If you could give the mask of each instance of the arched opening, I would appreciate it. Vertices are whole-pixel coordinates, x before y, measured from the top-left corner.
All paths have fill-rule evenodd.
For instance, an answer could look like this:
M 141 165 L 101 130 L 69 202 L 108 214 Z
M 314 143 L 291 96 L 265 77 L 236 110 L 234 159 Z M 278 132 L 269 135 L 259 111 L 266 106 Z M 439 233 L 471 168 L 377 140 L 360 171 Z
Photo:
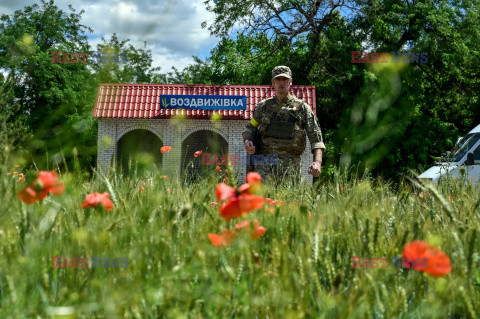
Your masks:
M 213 131 L 207 130 L 200 130 L 190 134 L 183 142 L 181 155 L 182 161 L 182 178 L 193 181 L 205 176 L 211 169 L 218 165 L 222 167 L 222 155 L 225 161 L 228 153 L 228 143 L 221 135 Z M 198 157 L 194 157 L 195 151 L 202 151 L 202 155 Z
M 164 143 L 153 133 L 144 129 L 136 129 L 125 134 L 118 142 L 117 162 L 119 165 L 123 173 L 127 175 L 143 175 L 148 171 L 152 172 L 161 170 L 162 166 L 162 154 L 160 150 Z

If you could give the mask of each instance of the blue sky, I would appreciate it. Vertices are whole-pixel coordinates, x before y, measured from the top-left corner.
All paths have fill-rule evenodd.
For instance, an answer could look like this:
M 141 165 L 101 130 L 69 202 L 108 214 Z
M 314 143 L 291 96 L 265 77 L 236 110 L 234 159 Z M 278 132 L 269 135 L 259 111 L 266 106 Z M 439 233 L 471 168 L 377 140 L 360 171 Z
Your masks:
M 213 15 L 205 10 L 204 0 L 95 0 L 55 0 L 55 4 L 65 12 L 70 13 L 69 4 L 79 13 L 83 8 L 82 24 L 90 27 L 94 30 L 93 34 L 89 34 L 89 43 L 94 49 L 103 35 L 107 40 L 115 32 L 120 40 L 130 39 L 130 43 L 142 49 L 146 40 L 148 49 L 152 50 L 153 66 L 162 68 L 161 72 L 170 71 L 172 66 L 181 69 L 193 62 L 193 55 L 203 58 L 209 55 L 210 51 L 219 40 L 210 36 L 207 30 L 201 28 L 201 22 L 206 21 L 213 21 Z M 23 0 L 1 0 L 0 5 L 0 13 L 10 15 L 17 10 L 21 10 L 26 6 L 36 3 L 41 7 L 41 1 Z

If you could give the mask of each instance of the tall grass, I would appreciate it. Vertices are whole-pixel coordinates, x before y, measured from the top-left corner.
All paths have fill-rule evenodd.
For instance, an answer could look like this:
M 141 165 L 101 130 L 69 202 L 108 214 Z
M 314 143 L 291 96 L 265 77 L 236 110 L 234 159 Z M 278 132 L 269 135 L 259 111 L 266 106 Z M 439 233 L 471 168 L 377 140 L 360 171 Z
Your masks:
M 476 235 L 480 228 L 478 189 L 451 182 L 424 191 L 422 199 L 411 183 L 406 182 L 394 188 L 384 181 L 367 177 L 350 178 L 339 172 L 321 179 L 316 186 L 263 186 L 260 192 L 266 197 L 286 201 L 271 213 L 264 208 L 249 215 L 246 219 L 258 219 L 267 229 L 266 235 L 255 241 L 239 236 L 228 248 L 216 249 L 209 241 L 207 233 L 220 233 L 225 228 L 233 229 L 237 219 L 228 224 L 219 216 L 218 207 L 213 207 L 215 185 L 224 178 L 216 173 L 194 184 L 184 183 L 154 175 L 141 179 L 145 192 L 138 188 L 139 180 L 123 177 L 119 174 L 86 176 L 74 171 L 60 174 L 67 190 L 60 197 L 50 195 L 41 203 L 25 205 L 16 198 L 16 193 L 26 185 L 5 174 L 13 171 L 13 162 L 7 161 L 0 166 L 0 318 L 46 317 L 49 307 L 72 306 L 78 318 L 404 318 L 478 318 L 480 311 L 479 239 Z M 436 278 L 414 270 L 389 267 L 384 269 L 352 269 L 351 256 L 390 258 L 401 255 L 404 245 L 412 240 L 424 240 L 439 247 L 449 255 L 454 270 L 444 278 Z M 88 258 L 90 263 L 93 255 L 108 258 L 128 258 L 128 268 L 52 268 L 52 256 Z M 114 211 L 90 211 L 79 208 L 85 195 L 97 191 L 110 193 L 115 205 Z M 28 180 L 35 172 L 27 172 Z

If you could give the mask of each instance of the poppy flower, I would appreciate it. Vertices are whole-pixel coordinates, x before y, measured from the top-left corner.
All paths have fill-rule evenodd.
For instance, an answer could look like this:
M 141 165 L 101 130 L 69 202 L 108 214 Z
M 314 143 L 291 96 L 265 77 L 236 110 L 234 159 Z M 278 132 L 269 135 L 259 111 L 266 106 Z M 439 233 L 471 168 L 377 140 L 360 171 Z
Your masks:
M 216 171 L 220 173 L 222 172 L 221 168 L 218 166 L 216 166 Z
M 160 150 L 162 154 L 166 152 L 169 152 L 171 150 L 171 146 L 164 146 L 160 148 Z
M 259 186 L 262 180 L 262 179 L 261 175 L 256 172 L 249 172 L 246 177 L 247 183 L 248 183 L 255 188 L 255 187 Z
M 241 217 L 253 210 L 261 208 L 264 202 L 264 198 L 261 196 L 254 195 L 250 193 L 251 184 L 247 183 L 241 186 L 236 190 L 232 187 L 229 186 L 224 183 L 218 184 L 215 192 L 218 201 L 228 199 L 229 201 L 220 205 L 220 214 L 228 223 L 233 218 Z M 251 180 L 255 183 L 258 183 L 257 180 Z
M 238 218 L 243 216 L 253 210 L 261 208 L 265 199 L 261 196 L 249 194 L 244 194 L 237 197 L 232 198 L 227 202 L 221 205 L 220 210 L 220 215 L 228 222 L 233 218 Z
M 96 192 L 87 195 L 84 201 L 80 207 L 84 209 L 89 207 L 91 208 L 95 208 L 101 205 L 103 206 L 105 210 L 113 210 L 113 204 L 109 198 L 109 193 L 105 192 L 106 193 L 100 193 Z
M 224 246 L 228 246 L 232 243 L 235 238 L 236 234 L 230 230 L 226 229 L 222 231 L 222 235 L 215 234 L 211 233 L 207 234 L 213 246 L 218 247 Z
M 194 153 L 194 157 L 197 157 L 201 155 L 202 153 L 202 151 L 197 151 Z
M 416 260 L 426 259 L 426 267 L 421 263 L 416 263 L 413 265 L 416 271 L 424 271 L 429 274 L 435 277 L 441 277 L 446 275 L 450 272 L 452 268 L 450 264 L 450 260 L 448 256 L 443 252 L 437 248 L 425 242 L 421 241 L 415 241 L 406 245 L 403 252 L 403 258 L 412 258 Z
M 54 172 L 43 171 L 39 171 L 36 179 L 26 188 L 18 193 L 17 196 L 19 199 L 28 204 L 43 200 L 50 192 L 56 195 L 60 195 L 65 191 L 65 187 L 58 177 L 58 174 Z
M 240 222 L 235 225 L 235 230 L 238 231 L 242 230 L 242 229 L 250 227 L 250 221 L 246 220 L 241 222 Z
M 216 202 L 213 202 L 209 203 L 213 206 L 215 206 L 219 204 Z
M 234 188 L 229 186 L 224 183 L 221 183 L 217 185 L 215 195 L 216 193 L 217 200 L 219 201 L 234 197 L 236 196 L 236 192 Z
M 259 238 L 265 234 L 266 233 L 266 229 L 262 226 L 260 226 L 258 220 L 254 220 L 254 225 L 250 232 L 250 236 L 251 240 L 255 240 Z M 251 225 L 250 221 L 246 220 L 238 223 L 235 225 L 235 229 L 238 233 L 239 232 L 251 227 L 249 226 Z
M 254 222 L 254 226 L 251 232 L 250 233 L 251 240 L 255 240 L 259 238 L 265 234 L 267 229 L 262 226 L 260 226 L 258 220 L 255 220 Z

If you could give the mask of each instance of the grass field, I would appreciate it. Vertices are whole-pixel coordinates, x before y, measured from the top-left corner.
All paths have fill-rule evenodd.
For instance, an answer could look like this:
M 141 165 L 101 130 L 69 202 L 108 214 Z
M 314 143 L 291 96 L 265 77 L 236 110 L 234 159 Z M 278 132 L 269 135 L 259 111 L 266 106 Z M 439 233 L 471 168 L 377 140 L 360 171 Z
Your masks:
M 77 318 L 476 318 L 480 315 L 480 241 L 478 237 L 480 192 L 472 187 L 462 187 L 457 183 L 446 183 L 436 188 L 425 189 L 422 197 L 409 181 L 394 187 L 380 180 L 367 177 L 351 177 L 338 173 L 322 178 L 315 187 L 284 185 L 276 188 L 263 184 L 259 193 L 265 197 L 285 201 L 285 205 L 272 207 L 267 205 L 242 219 L 225 222 L 219 215 L 219 208 L 210 204 L 215 199 L 215 187 L 224 177 L 214 171 L 209 179 L 189 185 L 159 175 L 141 179 L 122 178 L 117 175 L 87 177 L 79 171 L 59 174 L 66 191 L 60 196 L 49 195 L 43 202 L 25 205 L 15 195 L 33 179 L 35 172 L 26 172 L 26 183 L 17 182 L 17 177 L 6 173 L 23 170 L 10 163 L 0 166 L 0 318 L 46 318 L 49 312 L 63 306 L 73 307 Z M 447 276 L 439 278 L 412 269 L 386 268 L 351 268 L 352 255 L 368 258 L 401 256 L 405 243 L 420 239 L 438 247 L 449 256 L 453 269 Z M 233 229 L 237 221 L 258 219 L 267 230 L 264 236 L 252 242 L 248 236 L 238 236 L 229 247 L 216 248 L 209 242 L 208 233 L 219 233 L 226 228 Z M 112 211 L 79 208 L 86 195 L 93 192 L 109 192 L 115 207 Z M 88 268 L 52 268 L 52 256 L 88 258 Z M 128 259 L 128 267 L 92 268 L 92 257 Z M 236 180 L 230 176 L 232 186 Z

